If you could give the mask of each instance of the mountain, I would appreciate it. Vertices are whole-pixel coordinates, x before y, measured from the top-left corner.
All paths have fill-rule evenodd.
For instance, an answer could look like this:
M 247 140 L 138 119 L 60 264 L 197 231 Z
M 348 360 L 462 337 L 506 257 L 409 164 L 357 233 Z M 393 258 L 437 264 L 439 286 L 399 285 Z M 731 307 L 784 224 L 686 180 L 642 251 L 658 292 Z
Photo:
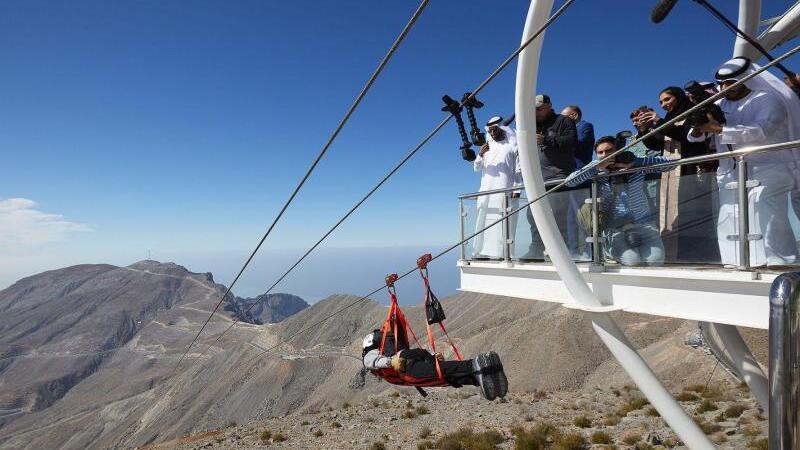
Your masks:
M 278 323 L 261 325 L 240 323 L 218 341 L 231 322 L 227 314 L 217 314 L 179 367 L 177 362 L 225 289 L 208 274 L 191 273 L 179 266 L 145 261 L 125 268 L 104 265 L 78 266 L 27 278 L 0 293 L 0 344 L 6 359 L 0 361 L 0 448 L 38 449 L 129 448 L 223 427 L 231 422 L 246 423 L 303 411 L 315 411 L 347 401 L 362 403 L 395 388 L 369 375 L 361 377 L 360 339 L 385 319 L 386 305 L 345 295 L 335 295 L 308 307 Z M 523 393 L 537 389 L 575 391 L 628 382 L 581 313 L 550 303 L 462 292 L 442 301 L 448 315 L 447 330 L 467 357 L 492 348 L 502 356 L 512 392 Z M 682 344 L 685 335 L 694 329 L 685 321 L 615 312 L 618 323 L 669 384 L 703 383 L 715 364 L 712 357 Z M 405 306 L 404 311 L 420 336 L 424 336 L 422 308 Z
M 265 294 L 252 298 L 242 298 L 236 297 L 235 300 L 226 302 L 225 310 L 232 312 L 233 316 L 243 321 L 254 324 L 274 323 L 282 321 L 288 317 L 297 313 L 309 306 L 302 298 L 291 294 L 281 293 Z

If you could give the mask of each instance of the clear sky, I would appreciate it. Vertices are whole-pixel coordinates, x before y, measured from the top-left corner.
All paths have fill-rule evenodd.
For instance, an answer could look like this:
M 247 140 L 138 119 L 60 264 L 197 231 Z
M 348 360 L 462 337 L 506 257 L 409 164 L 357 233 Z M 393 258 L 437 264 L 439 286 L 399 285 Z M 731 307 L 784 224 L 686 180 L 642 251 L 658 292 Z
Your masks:
M 6 0 L 0 3 L 0 151 L 4 158 L 0 180 L 0 289 L 29 274 L 79 263 L 129 264 L 147 257 L 180 263 L 197 272 L 213 271 L 218 282 L 229 282 L 418 3 L 414 1 L 79 1 Z M 528 1 L 476 1 L 434 0 L 277 228 L 235 293 L 250 296 L 264 291 L 296 253 L 312 244 L 324 231 L 442 118 L 441 94 L 457 97 L 475 86 L 518 45 Z M 551 95 L 556 108 L 577 102 L 600 136 L 629 128 L 627 112 L 642 103 L 656 106 L 659 89 L 695 78 L 710 79 L 716 66 L 731 55 L 733 37 L 694 2 L 682 1 L 662 25 L 650 24 L 649 12 L 655 1 L 627 0 L 578 0 L 546 34 L 539 89 Z M 478 177 L 460 157 L 455 126 L 451 123 L 328 241 L 326 249 L 277 289 L 316 299 L 335 292 L 362 294 L 381 284 L 381 273 L 409 269 L 422 248 L 435 249 L 458 239 L 457 194 L 477 190 Z M 514 64 L 479 96 L 487 105 L 478 120 L 513 111 Z M 450 258 L 436 268 L 447 294 L 457 286 L 457 272 Z M 791 1 L 766 1 L 764 18 L 786 8 Z M 722 10 L 735 18 L 735 1 L 716 1 Z M 796 57 L 788 65 L 800 68 Z

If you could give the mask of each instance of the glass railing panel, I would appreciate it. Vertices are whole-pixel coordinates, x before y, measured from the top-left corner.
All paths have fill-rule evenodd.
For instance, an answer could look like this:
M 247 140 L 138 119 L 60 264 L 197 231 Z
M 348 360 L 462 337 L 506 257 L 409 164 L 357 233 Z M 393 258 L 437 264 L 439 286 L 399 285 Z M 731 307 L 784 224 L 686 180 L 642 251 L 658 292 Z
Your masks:
M 666 263 L 699 264 L 720 264 L 720 257 L 716 226 L 719 207 L 719 197 L 714 168 L 691 166 L 684 166 L 664 172 L 628 174 L 597 179 L 600 200 L 600 226 L 602 241 L 602 256 L 606 263 L 615 262 L 625 266 L 658 266 Z
M 469 236 L 502 219 L 505 214 L 506 193 L 501 192 L 463 199 L 463 207 L 466 214 L 464 220 L 464 236 Z M 506 243 L 503 221 L 480 232 L 480 233 L 468 241 L 465 250 L 465 260 L 484 260 L 499 261 L 505 259 L 506 251 L 505 247 Z
M 793 220 L 800 210 L 800 204 L 797 168 L 790 153 L 783 151 L 768 156 L 760 155 L 744 158 L 747 164 L 749 200 L 748 204 L 749 262 L 750 267 L 782 267 L 799 265 L 797 225 L 792 225 Z M 720 193 L 720 213 L 719 230 L 738 235 L 738 212 L 729 207 L 730 203 L 738 201 L 738 190 Z M 720 248 L 725 264 L 738 247 L 738 243 L 734 242 Z M 736 245 L 735 249 L 730 248 L 732 244 Z
M 476 230 L 476 219 L 477 215 L 476 204 L 477 202 L 475 198 L 465 198 L 461 200 L 462 217 L 461 224 L 461 236 L 465 237 L 470 235 Z M 465 260 L 472 260 L 475 253 L 474 246 L 475 237 L 463 244 L 463 254 Z
M 563 240 L 575 261 L 587 262 L 592 260 L 592 251 L 591 244 L 587 242 L 587 238 L 591 236 L 591 218 L 590 211 L 583 207 L 585 200 L 590 198 L 590 188 L 585 187 L 578 189 L 562 190 L 552 193 L 548 196 L 555 220 Z M 514 246 L 512 257 L 523 262 L 530 261 L 544 261 L 548 259 L 542 240 L 529 208 L 518 213 L 514 231 Z M 519 202 L 523 206 L 529 200 L 525 199 Z

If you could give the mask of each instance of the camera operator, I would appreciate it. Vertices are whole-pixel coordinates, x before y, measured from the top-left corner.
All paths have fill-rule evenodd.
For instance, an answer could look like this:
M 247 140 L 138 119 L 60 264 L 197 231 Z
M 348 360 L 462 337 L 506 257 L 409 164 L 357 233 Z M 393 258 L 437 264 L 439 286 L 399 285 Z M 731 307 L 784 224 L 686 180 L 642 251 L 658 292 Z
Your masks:
M 576 166 L 575 156 L 578 143 L 575 123 L 568 117 L 555 113 L 549 96 L 540 94 L 535 97 L 535 110 L 537 126 L 537 141 L 539 148 L 539 156 L 542 173 L 545 182 L 557 179 L 562 179 L 575 170 Z M 550 202 L 558 228 L 565 242 L 569 242 L 567 218 L 571 192 L 563 192 L 556 195 L 556 200 Z M 544 261 L 544 245 L 529 207 L 526 216 L 531 232 L 531 242 L 528 252 L 520 258 L 521 260 Z M 578 250 L 571 247 L 570 251 L 574 254 Z
M 690 141 L 704 141 L 709 135 L 714 137 L 717 152 L 783 142 L 800 138 L 800 102 L 795 95 L 780 79 L 765 71 L 741 85 L 726 91 L 724 98 L 717 103 L 724 113 L 726 123 L 721 123 L 708 113 L 708 122 L 692 127 L 688 136 Z M 788 196 L 796 182 L 795 150 L 759 153 L 747 156 L 748 180 L 758 181 L 759 185 L 749 190 L 750 213 L 749 232 L 762 238 L 750 241 L 750 266 L 781 266 L 797 263 L 798 250 L 788 219 Z M 736 242 L 727 239 L 737 234 L 738 212 L 736 190 L 724 188 L 728 183 L 738 181 L 734 159 L 720 160 L 717 176 L 720 193 L 720 208 L 717 229 L 718 241 L 723 264 L 740 264 Z M 756 71 L 758 67 L 747 59 L 739 57 L 731 60 L 719 67 L 715 76 L 722 89 L 730 87 L 738 80 Z
M 601 199 L 599 212 L 601 230 L 605 240 L 605 255 L 628 267 L 642 264 L 656 265 L 664 262 L 664 251 L 658 227 L 654 226 L 652 222 L 654 213 L 647 198 L 645 183 L 646 174 L 669 169 L 645 169 L 634 173 L 611 177 L 604 177 L 597 180 L 598 194 Z M 626 151 L 605 162 L 592 162 L 587 171 L 579 175 L 577 171 L 569 175 L 566 182 L 567 186 L 577 186 L 603 173 L 666 162 L 671 161 L 664 157 L 638 157 L 630 151 Z M 605 136 L 597 140 L 595 147 L 598 160 L 617 150 L 614 136 Z M 580 213 L 585 228 L 591 228 L 590 210 L 584 207 Z
M 661 205 L 665 210 L 662 215 L 667 257 L 672 261 L 692 263 L 718 263 L 720 259 L 717 244 L 707 238 L 715 233 L 713 193 L 716 189 L 714 178 L 711 174 L 716 170 L 716 163 L 682 165 L 676 172 L 677 178 L 662 186 L 668 189 L 676 189 L 678 194 L 668 194 L 678 202 L 671 201 Z M 647 147 L 670 148 L 679 158 L 686 158 L 712 153 L 708 140 L 696 142 L 688 140 L 688 132 L 697 119 L 693 114 L 686 119 L 673 123 L 657 134 L 645 140 Z M 664 119 L 660 119 L 655 111 L 642 113 L 638 118 L 640 122 L 651 123 L 653 127 L 660 126 L 688 110 L 695 104 L 683 89 L 671 85 L 659 92 L 659 102 L 665 113 Z M 693 90 L 696 99 L 700 101 L 708 97 L 701 97 L 697 90 Z M 690 87 L 702 89 L 697 82 L 689 82 Z M 702 118 L 705 119 L 706 110 L 702 110 Z M 719 110 L 717 116 L 724 120 Z

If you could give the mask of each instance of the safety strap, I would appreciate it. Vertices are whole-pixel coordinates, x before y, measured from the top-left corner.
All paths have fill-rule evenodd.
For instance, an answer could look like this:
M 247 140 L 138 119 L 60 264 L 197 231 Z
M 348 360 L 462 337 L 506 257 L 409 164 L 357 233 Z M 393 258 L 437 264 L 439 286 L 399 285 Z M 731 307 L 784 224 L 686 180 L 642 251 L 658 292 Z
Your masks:
M 384 355 L 386 337 L 389 331 L 392 331 L 394 335 L 395 351 L 397 353 L 399 348 L 400 338 L 398 326 L 401 326 L 404 333 L 405 339 L 403 343 L 404 347 L 410 347 L 408 340 L 408 334 L 410 333 L 417 347 L 422 348 L 413 330 L 399 307 L 395 289 L 394 283 L 398 278 L 396 274 L 391 274 L 386 277 L 387 288 L 390 298 L 390 307 L 382 329 L 381 343 L 379 349 L 379 354 Z
M 431 301 L 433 294 L 430 288 L 429 276 L 428 272 L 427 265 L 432 259 L 431 254 L 423 254 L 417 261 L 417 265 L 424 284 L 424 306 L 426 318 L 426 325 L 429 343 L 433 354 L 436 355 L 436 347 L 432 329 L 428 314 L 428 307 Z M 459 361 L 463 361 L 463 357 L 457 348 L 447 332 L 441 320 L 438 324 L 443 333 L 446 337 L 454 353 Z M 435 358 L 436 370 L 440 379 L 444 379 L 441 369 L 439 360 Z

